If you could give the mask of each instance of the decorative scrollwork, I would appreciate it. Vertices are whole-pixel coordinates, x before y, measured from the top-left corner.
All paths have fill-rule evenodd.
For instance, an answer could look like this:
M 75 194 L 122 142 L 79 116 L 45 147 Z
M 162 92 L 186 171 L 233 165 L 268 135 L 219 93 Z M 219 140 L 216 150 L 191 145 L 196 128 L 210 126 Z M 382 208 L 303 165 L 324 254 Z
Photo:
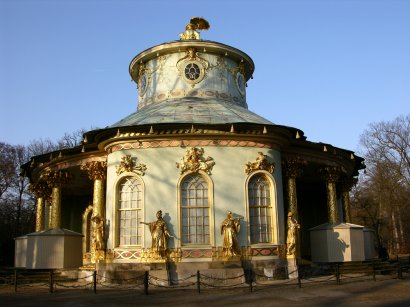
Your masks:
M 177 62 L 176 65 L 180 75 L 184 77 L 185 81 L 189 83 L 193 88 L 195 84 L 200 82 L 205 76 L 207 70 L 209 66 L 209 62 L 203 58 L 199 56 L 197 50 L 192 47 L 186 49 L 186 55 Z
M 123 157 L 122 158 L 120 163 L 121 164 L 116 167 L 117 176 L 124 172 L 133 172 L 141 176 L 145 175 L 145 170 L 146 172 L 147 168 L 145 164 L 139 163 L 137 166 L 135 162 L 131 157 L 131 155 L 127 155 Z
M 181 173 L 182 174 L 188 171 L 197 172 L 201 169 L 210 175 L 213 167 L 215 164 L 214 159 L 209 156 L 205 158 L 203 155 L 205 150 L 201 147 L 199 148 L 193 147 L 186 150 L 185 156 L 181 160 L 181 162 L 176 162 L 176 167 L 180 169 Z
M 258 155 L 255 162 L 250 162 L 246 163 L 245 168 L 245 173 L 248 175 L 255 171 L 260 170 L 265 170 L 269 172 L 269 173 L 273 173 L 275 169 L 275 163 L 269 163 L 267 159 L 267 155 L 263 154 L 262 152 L 258 152 Z

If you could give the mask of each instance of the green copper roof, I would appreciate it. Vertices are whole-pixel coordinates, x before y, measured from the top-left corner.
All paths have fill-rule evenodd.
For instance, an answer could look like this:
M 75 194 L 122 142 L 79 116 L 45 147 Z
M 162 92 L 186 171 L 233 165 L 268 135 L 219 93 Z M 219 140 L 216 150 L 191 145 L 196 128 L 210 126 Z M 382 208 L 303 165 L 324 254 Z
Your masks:
M 236 123 L 251 123 L 272 125 L 273 123 L 254 113 L 240 106 L 211 99 L 209 99 L 191 97 L 182 99 L 168 100 L 147 106 L 112 125 L 111 127 L 119 127 L 139 125 L 149 124 L 172 123 L 190 123 L 213 124 Z

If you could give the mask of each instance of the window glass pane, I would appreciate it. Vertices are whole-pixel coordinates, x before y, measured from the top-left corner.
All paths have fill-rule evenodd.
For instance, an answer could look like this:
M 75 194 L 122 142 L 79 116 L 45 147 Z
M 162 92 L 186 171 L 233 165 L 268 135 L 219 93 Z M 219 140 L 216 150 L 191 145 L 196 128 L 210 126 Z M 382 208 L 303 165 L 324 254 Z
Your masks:
M 263 174 L 257 174 L 250 179 L 248 185 L 248 197 L 250 221 L 250 231 L 251 243 L 268 243 L 272 241 L 272 232 L 271 217 L 272 207 L 270 199 L 270 187 L 268 179 Z
M 184 178 L 181 187 L 182 224 L 181 227 L 182 231 L 183 243 L 188 244 L 202 244 L 204 243 L 209 244 L 209 236 L 205 235 L 209 232 L 209 223 L 208 219 L 209 214 L 208 191 L 208 185 L 202 176 L 198 174 L 193 174 Z
M 118 193 L 119 197 L 117 206 L 118 210 L 119 232 L 119 245 L 140 245 L 142 239 L 141 235 L 142 231 L 140 224 L 142 212 L 142 201 L 143 197 L 141 184 L 136 177 L 124 177 L 119 185 L 119 189 Z

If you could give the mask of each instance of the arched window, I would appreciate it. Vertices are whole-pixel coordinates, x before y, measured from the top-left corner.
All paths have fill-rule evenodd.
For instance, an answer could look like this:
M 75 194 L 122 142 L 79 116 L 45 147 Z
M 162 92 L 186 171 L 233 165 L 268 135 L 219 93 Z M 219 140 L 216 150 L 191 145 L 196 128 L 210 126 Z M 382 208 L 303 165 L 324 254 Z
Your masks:
M 118 242 L 120 246 L 138 245 L 142 245 L 142 226 L 140 222 L 142 221 L 142 183 L 135 177 L 129 176 L 121 179 L 118 186 L 117 222 L 118 236 Z
M 261 243 L 272 243 L 272 211 L 271 188 L 268 178 L 263 174 L 257 174 L 250 178 L 248 185 L 248 200 L 249 208 L 250 230 L 250 240 L 252 244 Z
M 182 236 L 182 244 L 210 244 L 210 227 L 209 214 L 210 208 L 208 196 L 208 184 L 202 176 L 198 174 L 190 174 L 181 181 L 181 206 L 182 228 L 181 232 Z

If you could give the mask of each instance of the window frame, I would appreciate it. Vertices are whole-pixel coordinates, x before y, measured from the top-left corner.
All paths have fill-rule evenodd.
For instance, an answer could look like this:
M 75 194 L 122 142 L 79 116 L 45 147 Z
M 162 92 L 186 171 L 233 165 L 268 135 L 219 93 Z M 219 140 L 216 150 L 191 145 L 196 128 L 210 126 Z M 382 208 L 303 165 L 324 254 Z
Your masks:
M 253 172 L 246 178 L 245 185 L 245 211 L 247 215 L 247 221 L 248 219 L 247 228 L 247 237 L 248 243 L 252 246 L 263 245 L 267 245 L 278 244 L 279 240 L 279 225 L 278 216 L 277 199 L 277 195 L 276 182 L 274 178 L 269 172 L 262 170 L 257 171 Z M 251 219 L 249 197 L 249 184 L 252 178 L 259 175 L 261 175 L 265 177 L 269 185 L 270 197 L 270 208 L 271 212 L 270 216 L 271 228 L 271 242 L 259 242 L 253 243 L 251 240 Z
M 145 214 L 145 186 L 144 182 L 141 177 L 132 172 L 123 172 L 117 179 L 115 184 L 115 188 L 114 213 L 114 239 L 115 237 L 114 244 L 114 248 L 142 248 L 145 246 L 144 233 L 144 227 L 137 225 L 137 239 L 140 235 L 141 238 L 141 244 L 127 244 L 121 245 L 120 242 L 120 213 L 119 215 L 120 207 L 120 195 L 121 191 L 120 190 L 122 182 L 127 178 L 133 177 L 141 186 L 141 208 L 134 211 L 140 210 L 140 216 L 143 221 Z M 141 231 L 139 236 L 138 231 L 138 227 Z
M 188 172 L 179 178 L 177 185 L 177 208 L 178 224 L 179 226 L 177 230 L 178 234 L 177 247 L 184 248 L 208 248 L 214 245 L 214 211 L 213 192 L 214 186 L 212 181 L 208 174 L 202 171 L 196 172 Z M 187 177 L 192 175 L 196 175 L 201 176 L 208 186 L 208 193 L 207 197 L 208 201 L 209 235 L 209 243 L 183 243 L 183 234 L 182 211 L 182 198 L 183 194 L 182 192 L 182 188 L 184 181 Z

